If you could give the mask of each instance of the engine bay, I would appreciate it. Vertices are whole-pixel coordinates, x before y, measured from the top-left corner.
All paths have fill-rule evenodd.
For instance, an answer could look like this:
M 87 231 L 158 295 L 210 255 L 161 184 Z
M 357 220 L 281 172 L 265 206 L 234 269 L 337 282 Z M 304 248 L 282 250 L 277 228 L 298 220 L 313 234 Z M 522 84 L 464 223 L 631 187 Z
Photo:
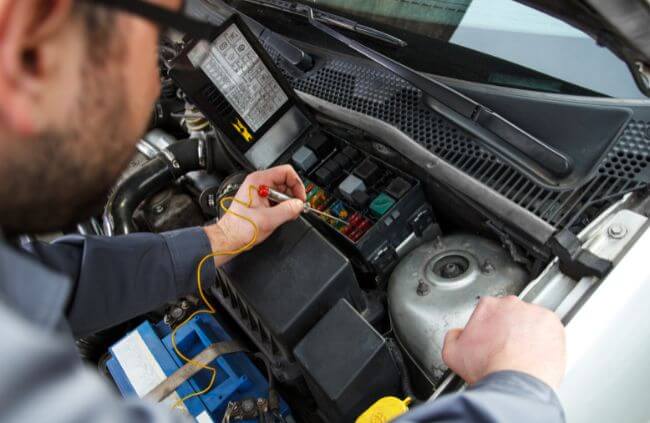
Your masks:
M 239 16 L 235 15 L 223 22 L 212 44 L 183 38 L 167 39 L 160 50 L 162 90 L 148 133 L 138 145 L 139 153 L 108 201 L 102 229 L 95 220 L 86 231 L 114 235 L 142 231 L 159 232 L 210 222 L 223 216 L 221 200 L 237 191 L 247 173 L 272 166 L 291 165 L 302 178 L 310 207 L 339 219 L 307 215 L 281 227 L 263 243 L 218 269 L 216 281 L 205 290 L 217 312 L 196 316 L 185 325 L 186 319 L 204 306 L 200 297 L 191 296 L 113 329 L 76 341 L 85 359 L 98 363 L 124 396 L 143 395 L 187 364 L 175 346 L 191 358 L 218 342 L 237 342 L 237 347 L 212 359 L 216 377 L 213 385 L 205 368 L 198 368 L 164 401 L 183 410 L 198 421 L 263 421 L 270 410 L 273 421 L 326 422 L 354 421 L 377 401 L 388 396 L 419 403 L 441 389 L 452 391 L 461 385 L 442 362 L 442 346 L 446 330 L 464 326 L 481 296 L 518 295 L 558 256 L 569 250 L 575 237 L 569 230 L 558 238 L 557 228 L 581 231 L 612 202 L 641 185 L 610 186 L 608 201 L 580 202 L 578 218 L 561 209 L 553 225 L 533 215 L 536 208 L 569 200 L 558 193 L 549 196 L 526 182 L 508 170 L 498 176 L 510 196 L 538 195 L 525 208 L 468 174 L 481 167 L 483 176 L 504 163 L 470 147 L 471 161 L 458 166 L 445 150 L 436 151 L 444 161 L 414 147 L 387 143 L 371 125 L 350 112 L 345 118 L 289 84 L 302 71 L 274 56 L 274 49 L 262 44 Z M 563 272 L 577 276 L 606 272 L 607 265 L 576 247 L 563 264 Z M 445 130 L 452 146 L 461 143 L 460 129 Z M 153 368 L 145 376 L 146 361 Z

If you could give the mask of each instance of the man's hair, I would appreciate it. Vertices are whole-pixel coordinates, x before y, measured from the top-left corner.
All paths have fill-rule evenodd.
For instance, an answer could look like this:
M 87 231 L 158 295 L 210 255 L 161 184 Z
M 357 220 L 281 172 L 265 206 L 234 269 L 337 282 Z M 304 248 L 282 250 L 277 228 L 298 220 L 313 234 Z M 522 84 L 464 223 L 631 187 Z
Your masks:
M 116 16 L 115 12 L 104 7 L 83 2 L 76 1 L 74 5 L 73 11 L 77 18 L 81 19 L 87 36 L 88 45 L 89 49 L 88 53 L 92 62 L 96 64 L 101 64 L 105 61 L 111 47 L 119 36 L 119 31 L 115 29 L 116 20 Z

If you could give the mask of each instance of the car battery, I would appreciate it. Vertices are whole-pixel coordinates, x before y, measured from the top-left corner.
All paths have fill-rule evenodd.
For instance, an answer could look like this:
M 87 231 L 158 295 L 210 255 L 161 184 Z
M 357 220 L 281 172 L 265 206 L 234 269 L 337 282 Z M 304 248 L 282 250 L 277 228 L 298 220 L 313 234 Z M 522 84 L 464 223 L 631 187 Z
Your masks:
M 161 402 L 170 408 L 174 408 L 200 422 L 221 422 L 228 406 L 243 408 L 262 400 L 268 399 L 268 381 L 243 351 L 220 356 L 209 364 L 217 370 L 216 378 L 212 388 L 204 394 L 188 398 L 181 403 L 180 399 L 202 390 L 210 383 L 211 374 L 209 370 L 203 369 L 179 386 L 175 391 Z M 176 354 L 172 345 L 170 328 L 162 322 L 155 325 L 145 322 L 110 348 L 110 358 L 107 362 L 107 368 L 123 397 L 143 397 L 169 376 L 186 363 Z M 188 357 L 193 357 L 213 343 L 232 340 L 213 316 L 206 314 L 199 314 L 178 329 L 175 337 L 177 348 Z M 291 415 L 287 404 L 281 399 L 280 404 L 280 412 L 286 419 Z M 258 417 L 238 421 L 259 422 Z

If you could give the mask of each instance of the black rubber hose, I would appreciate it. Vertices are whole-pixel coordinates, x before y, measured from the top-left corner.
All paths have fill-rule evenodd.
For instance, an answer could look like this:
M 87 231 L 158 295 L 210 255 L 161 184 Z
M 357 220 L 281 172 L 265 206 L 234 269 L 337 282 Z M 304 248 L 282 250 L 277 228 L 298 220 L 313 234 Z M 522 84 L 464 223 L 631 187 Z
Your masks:
M 168 146 L 166 150 L 176 159 L 176 163 L 172 163 L 172 171 L 176 177 L 182 176 L 188 172 L 206 168 L 207 164 L 205 161 L 209 157 L 208 152 L 204 150 L 203 154 L 203 158 L 199 157 L 199 151 L 200 145 L 206 146 L 205 142 L 199 139 L 194 138 L 174 143 Z
M 190 139 L 170 145 L 167 149 L 167 153 L 160 153 L 149 161 L 120 184 L 110 197 L 106 206 L 104 218 L 104 230 L 107 235 L 121 235 L 136 232 L 137 228 L 133 221 L 133 215 L 137 207 L 150 196 L 169 186 L 179 177 L 191 171 L 203 169 L 207 166 L 199 156 L 199 139 Z

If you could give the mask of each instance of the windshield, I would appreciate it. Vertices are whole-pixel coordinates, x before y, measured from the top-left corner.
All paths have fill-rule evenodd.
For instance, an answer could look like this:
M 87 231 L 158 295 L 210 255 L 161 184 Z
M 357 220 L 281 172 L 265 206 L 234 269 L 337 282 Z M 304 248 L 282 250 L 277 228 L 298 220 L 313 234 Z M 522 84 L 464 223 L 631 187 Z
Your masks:
M 626 65 L 607 49 L 599 47 L 589 36 L 557 19 L 511 0 L 312 0 L 301 2 L 354 20 L 401 38 L 409 44 L 401 49 L 357 34 L 346 33 L 373 48 L 420 71 L 459 79 L 540 91 L 625 98 L 645 98 L 638 89 Z M 328 48 L 338 48 L 303 22 L 304 18 L 294 15 L 292 25 L 286 25 L 287 17 L 268 10 L 263 11 L 243 1 L 230 2 L 247 13 L 259 14 L 255 18 L 272 29 L 293 38 Z

